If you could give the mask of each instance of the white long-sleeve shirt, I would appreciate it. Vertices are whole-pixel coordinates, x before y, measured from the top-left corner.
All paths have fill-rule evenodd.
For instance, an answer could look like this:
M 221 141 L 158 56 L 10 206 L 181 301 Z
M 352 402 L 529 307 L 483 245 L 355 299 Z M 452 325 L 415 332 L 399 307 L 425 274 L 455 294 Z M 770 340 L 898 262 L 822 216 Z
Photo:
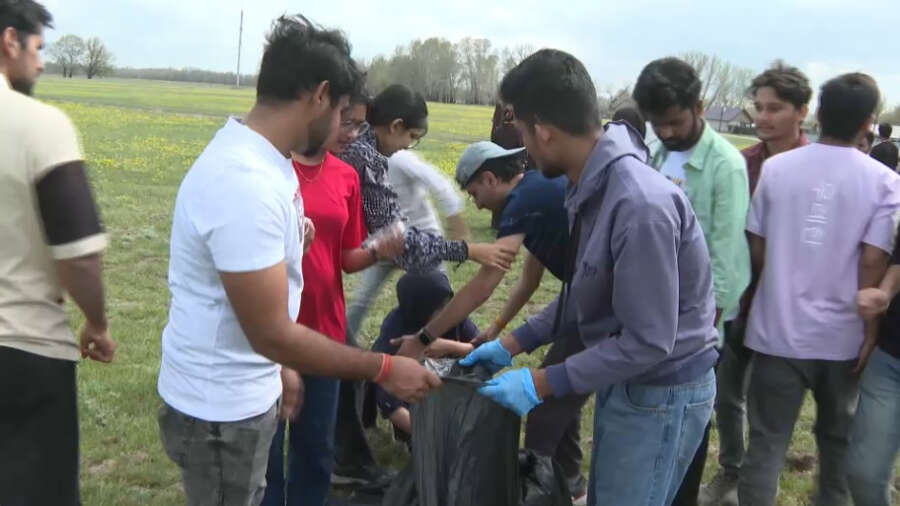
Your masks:
M 408 226 L 443 234 L 441 223 L 429 198 L 429 194 L 440 204 L 445 216 L 453 216 L 463 211 L 463 203 L 452 182 L 436 168 L 422 160 L 411 150 L 399 150 L 388 159 L 388 178 L 408 219 Z

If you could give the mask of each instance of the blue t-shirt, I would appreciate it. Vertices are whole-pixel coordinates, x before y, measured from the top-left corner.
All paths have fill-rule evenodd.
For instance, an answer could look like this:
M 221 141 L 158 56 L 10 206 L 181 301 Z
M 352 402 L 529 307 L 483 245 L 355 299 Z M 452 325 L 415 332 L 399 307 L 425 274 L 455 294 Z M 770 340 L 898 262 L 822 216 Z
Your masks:
M 565 252 L 569 237 L 568 215 L 564 205 L 567 182 L 565 176 L 549 179 L 536 170 L 529 170 L 509 195 L 501 216 L 496 238 L 519 234 L 525 234 L 524 246 L 533 255 L 558 279 L 562 279 L 564 274 Z

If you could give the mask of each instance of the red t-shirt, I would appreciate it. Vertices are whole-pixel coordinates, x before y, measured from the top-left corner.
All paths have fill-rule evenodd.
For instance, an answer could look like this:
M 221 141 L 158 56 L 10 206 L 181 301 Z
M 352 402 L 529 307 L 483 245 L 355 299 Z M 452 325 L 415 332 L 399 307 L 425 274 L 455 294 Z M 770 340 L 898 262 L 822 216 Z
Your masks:
M 344 250 L 359 248 L 366 236 L 366 231 L 362 208 L 358 175 L 352 167 L 328 152 L 321 166 L 307 166 L 294 161 L 294 168 L 298 178 L 306 217 L 311 219 L 316 229 L 315 237 L 309 250 L 303 258 L 302 268 L 304 283 L 298 322 L 311 328 L 339 342 L 346 342 L 346 324 L 345 303 L 342 280 L 342 254 Z

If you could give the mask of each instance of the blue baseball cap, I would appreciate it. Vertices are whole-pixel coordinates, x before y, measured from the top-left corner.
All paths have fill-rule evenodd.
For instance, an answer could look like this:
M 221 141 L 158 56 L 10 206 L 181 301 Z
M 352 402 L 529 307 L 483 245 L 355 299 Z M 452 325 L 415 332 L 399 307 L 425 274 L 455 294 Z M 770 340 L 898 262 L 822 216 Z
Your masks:
M 518 154 L 524 151 L 526 148 L 505 149 L 495 143 L 488 141 L 480 141 L 472 144 L 464 151 L 459 160 L 456 169 L 456 181 L 464 188 L 486 161 L 493 159 L 501 158 Z

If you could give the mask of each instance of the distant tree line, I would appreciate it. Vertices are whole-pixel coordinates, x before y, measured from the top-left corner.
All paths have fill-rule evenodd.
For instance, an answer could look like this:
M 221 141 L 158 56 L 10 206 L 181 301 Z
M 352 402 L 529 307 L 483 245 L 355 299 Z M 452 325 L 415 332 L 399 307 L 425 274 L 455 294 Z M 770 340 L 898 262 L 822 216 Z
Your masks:
M 423 94 L 427 100 L 448 103 L 491 104 L 495 102 L 499 82 L 503 75 L 533 51 L 532 46 L 522 45 L 511 48 L 495 49 L 487 38 L 465 38 L 456 43 L 446 39 L 433 37 L 424 40 L 418 39 L 396 48 L 392 56 L 378 56 L 363 64 L 368 72 L 367 84 L 370 92 L 375 94 L 391 84 L 398 83 L 407 85 Z
M 122 67 L 114 69 L 114 77 L 172 81 L 191 82 L 215 84 L 236 85 L 236 74 L 232 72 L 217 72 L 193 68 L 184 68 L 180 69 L 170 68 L 129 68 Z M 257 75 L 242 74 L 240 81 L 241 86 L 256 86 Z

